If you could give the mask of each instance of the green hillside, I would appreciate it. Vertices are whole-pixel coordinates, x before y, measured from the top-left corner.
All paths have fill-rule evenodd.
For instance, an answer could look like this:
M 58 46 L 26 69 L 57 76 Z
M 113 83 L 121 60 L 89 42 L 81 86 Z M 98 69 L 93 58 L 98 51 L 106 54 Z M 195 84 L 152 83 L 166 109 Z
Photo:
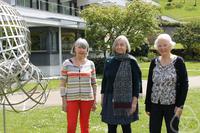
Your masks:
M 194 6 L 195 4 L 195 0 L 172 0 L 172 4 L 167 6 L 168 0 L 153 0 L 156 1 L 161 5 L 161 9 L 162 15 L 168 16 L 180 21 L 187 21 L 200 20 L 200 0 L 196 0 L 196 6 Z

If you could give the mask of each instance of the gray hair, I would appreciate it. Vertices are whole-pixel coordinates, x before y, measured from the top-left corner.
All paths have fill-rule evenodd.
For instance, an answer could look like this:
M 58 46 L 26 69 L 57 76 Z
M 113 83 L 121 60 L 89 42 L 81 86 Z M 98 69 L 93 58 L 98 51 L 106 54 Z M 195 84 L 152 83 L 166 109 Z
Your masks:
M 172 40 L 172 39 L 169 34 L 163 33 L 164 34 L 160 34 L 156 39 L 154 43 L 154 47 L 157 49 L 158 44 L 159 40 L 166 40 L 172 47 L 175 46 L 176 43 L 173 41 Z
M 89 45 L 87 41 L 85 40 L 87 39 L 79 38 L 78 38 L 73 45 L 71 50 L 71 54 L 74 55 L 75 55 L 75 47 L 79 47 L 86 48 L 87 49 L 87 53 L 89 53 Z
M 121 39 L 125 44 L 126 44 L 127 48 L 126 54 L 127 53 L 131 51 L 131 47 L 128 40 L 126 36 L 122 35 L 121 35 L 119 36 L 115 39 L 113 44 L 112 47 L 112 53 L 115 54 L 116 54 L 116 51 L 115 50 L 116 46 Z

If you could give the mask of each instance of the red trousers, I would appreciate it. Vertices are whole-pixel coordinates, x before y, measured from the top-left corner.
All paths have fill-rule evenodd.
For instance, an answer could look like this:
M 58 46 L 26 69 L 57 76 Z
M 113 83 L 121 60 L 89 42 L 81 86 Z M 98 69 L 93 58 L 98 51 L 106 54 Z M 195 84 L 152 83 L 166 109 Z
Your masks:
M 67 108 L 66 106 L 67 112 L 67 133 L 76 133 L 77 120 L 79 112 L 80 112 L 80 123 L 81 133 L 89 133 L 89 119 L 92 106 L 94 101 L 93 100 L 87 101 L 76 100 L 74 101 L 66 101 L 67 103 Z

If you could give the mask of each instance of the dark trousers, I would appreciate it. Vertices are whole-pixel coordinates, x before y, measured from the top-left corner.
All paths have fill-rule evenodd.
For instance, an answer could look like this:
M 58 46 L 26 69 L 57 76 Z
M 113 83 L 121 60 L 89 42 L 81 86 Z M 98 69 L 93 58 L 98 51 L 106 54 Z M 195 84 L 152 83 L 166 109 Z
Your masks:
M 175 106 L 173 105 L 164 105 L 156 104 L 152 104 L 151 108 L 150 117 L 150 133 L 161 133 L 162 121 L 164 116 L 165 124 L 166 122 L 167 133 L 178 133 L 179 118 L 175 117 L 174 114 L 175 114 L 174 112 Z
M 123 133 L 131 133 L 131 124 L 127 124 L 125 125 L 121 125 Z M 117 125 L 112 125 L 108 124 L 108 133 L 117 133 Z

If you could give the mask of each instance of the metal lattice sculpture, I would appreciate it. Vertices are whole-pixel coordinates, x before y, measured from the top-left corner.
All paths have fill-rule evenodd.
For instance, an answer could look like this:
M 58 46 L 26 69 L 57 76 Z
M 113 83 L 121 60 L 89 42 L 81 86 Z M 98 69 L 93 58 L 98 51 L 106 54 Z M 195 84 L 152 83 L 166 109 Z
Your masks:
M 23 18 L 13 7 L 6 3 L 0 0 L 0 104 L 4 104 L 8 108 L 6 109 L 11 109 L 17 112 L 20 111 L 25 111 L 30 109 L 34 107 L 38 104 L 43 104 L 47 100 L 48 92 L 46 91 L 47 87 L 47 82 L 39 69 L 29 62 L 30 46 L 31 42 L 30 41 L 30 33 Z

